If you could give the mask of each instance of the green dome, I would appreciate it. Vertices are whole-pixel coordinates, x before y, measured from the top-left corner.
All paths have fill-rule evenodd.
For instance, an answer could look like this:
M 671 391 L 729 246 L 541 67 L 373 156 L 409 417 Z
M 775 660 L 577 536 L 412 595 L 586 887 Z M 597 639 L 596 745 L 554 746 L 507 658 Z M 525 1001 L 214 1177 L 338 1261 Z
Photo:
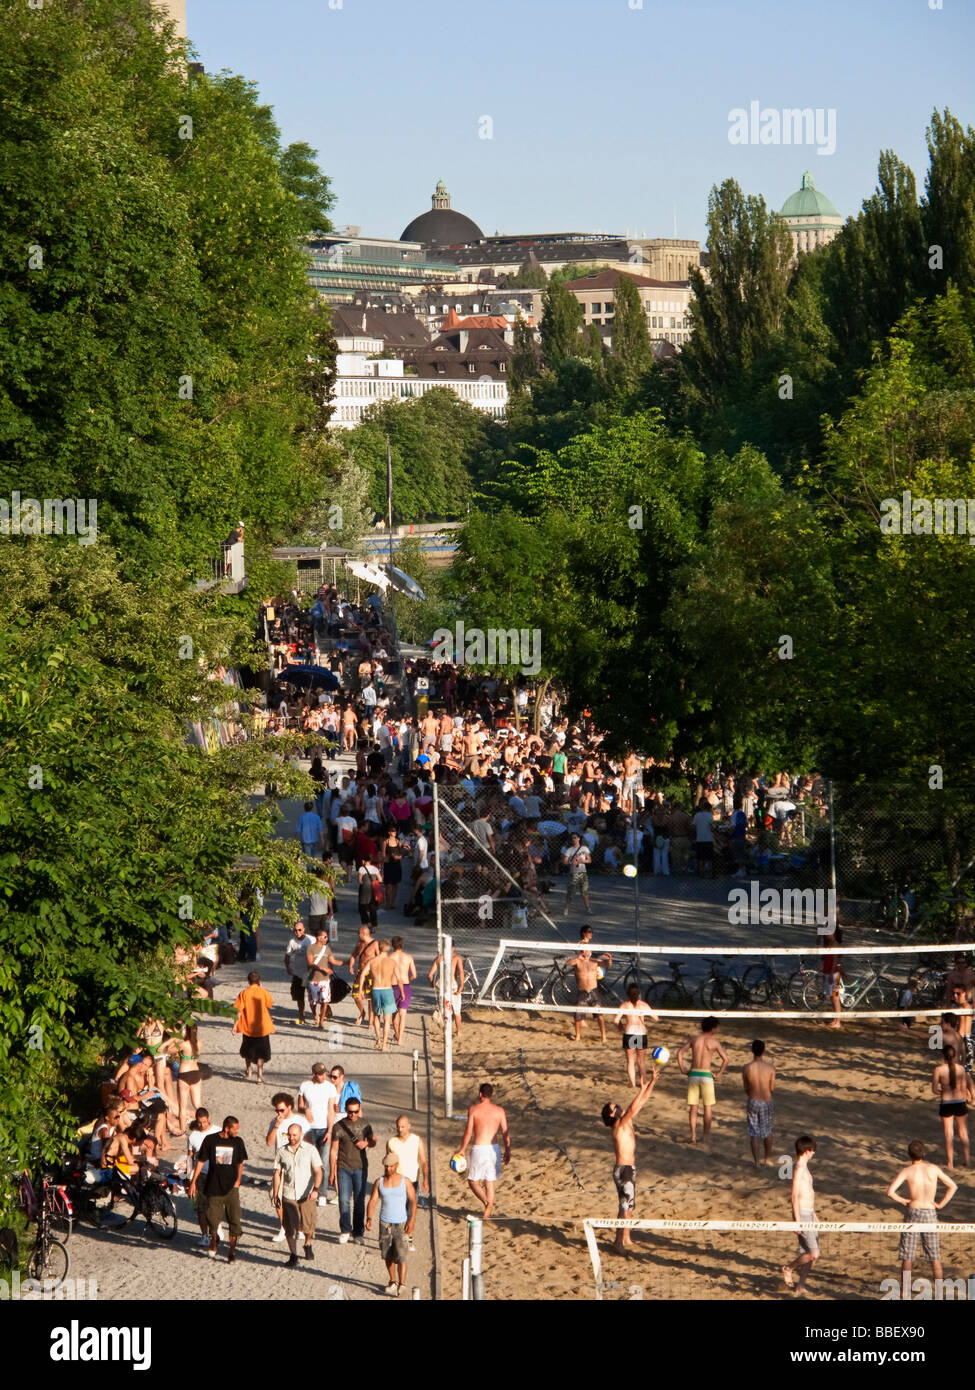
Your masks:
M 783 205 L 780 214 L 783 218 L 794 217 L 825 216 L 839 218 L 841 215 L 829 199 L 815 189 L 811 174 L 807 172 L 803 175 L 800 189 L 791 195 Z

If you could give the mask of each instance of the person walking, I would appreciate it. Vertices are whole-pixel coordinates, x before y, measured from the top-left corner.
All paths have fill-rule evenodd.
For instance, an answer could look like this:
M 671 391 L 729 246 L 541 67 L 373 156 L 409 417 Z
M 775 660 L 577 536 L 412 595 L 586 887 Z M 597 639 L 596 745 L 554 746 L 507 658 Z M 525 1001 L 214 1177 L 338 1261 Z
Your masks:
M 296 828 L 297 834 L 301 841 L 303 851 L 306 856 L 313 859 L 319 858 L 324 845 L 322 822 L 320 816 L 314 811 L 312 802 L 305 802 L 303 813 L 298 819 Z
M 311 1067 L 312 1078 L 301 1083 L 298 1090 L 298 1107 L 309 1126 L 305 1138 L 316 1147 L 323 1161 L 331 1144 L 338 1093 L 328 1076 L 328 1072 L 324 1063 L 317 1062 Z M 321 1204 L 325 1204 L 324 1197 Z
M 784 1283 L 798 1294 L 804 1293 L 810 1270 L 820 1254 L 816 1224 L 814 1187 L 809 1165 L 815 1155 L 816 1147 L 815 1140 L 808 1136 L 800 1136 L 796 1142 L 796 1160 L 793 1171 L 791 1197 L 793 1220 L 802 1227 L 799 1232 L 799 1255 L 792 1263 L 781 1267 Z M 798 1272 L 798 1280 L 794 1277 Z
M 339 1243 L 348 1243 L 351 1238 L 359 1245 L 365 1245 L 364 1226 L 368 1169 L 368 1149 L 374 1147 L 376 1142 L 371 1126 L 363 1121 L 361 1100 L 349 1098 L 344 1118 L 335 1124 L 330 1152 L 329 1184 L 338 1189 L 340 1226 Z
M 416 978 L 415 960 L 404 948 L 403 937 L 393 935 L 391 943 L 391 959 L 395 962 L 394 984 L 394 1001 L 397 1007 L 393 1022 L 394 1032 L 394 1041 L 397 1045 L 401 1044 L 406 1015 L 411 1006 L 412 981 Z
M 270 1037 L 276 1031 L 270 1012 L 273 1002 L 272 995 L 262 987 L 260 973 L 253 971 L 247 975 L 247 987 L 239 993 L 235 1001 L 238 1017 L 231 1032 L 242 1036 L 240 1054 L 245 1063 L 245 1078 L 250 1079 L 252 1066 L 256 1065 L 258 1083 L 263 1084 L 263 1068 L 271 1056 Z
M 425 1146 L 421 1137 L 413 1133 L 409 1116 L 399 1115 L 396 1121 L 396 1134 L 387 1141 L 386 1149 L 399 1157 L 399 1172 L 418 1188 L 418 1202 L 420 1192 L 428 1196 L 430 1192 L 429 1167 Z M 414 1250 L 413 1238 L 411 1234 L 408 1239 L 410 1252 Z M 418 1186 L 418 1180 L 422 1173 L 422 1186 Z
M 932 1093 L 940 1099 L 939 1112 L 942 1121 L 948 1171 L 953 1170 L 954 1134 L 956 1130 L 961 1147 L 963 1167 L 969 1167 L 970 1147 L 967 1126 L 968 1102 L 975 1099 L 975 1089 L 971 1076 L 958 1062 L 958 1052 L 952 1044 L 946 1043 L 942 1049 L 943 1061 L 935 1067 L 932 1080 Z
M 226 1220 L 229 1233 L 229 1247 L 228 1262 L 235 1262 L 237 1241 L 242 1233 L 242 1226 L 239 1191 L 244 1164 L 248 1156 L 245 1144 L 239 1137 L 239 1120 L 232 1115 L 225 1117 L 220 1133 L 206 1135 L 200 1145 L 189 1188 L 189 1198 L 195 1199 L 200 1176 L 206 1166 L 204 1189 L 208 1199 L 207 1220 L 211 1234 L 207 1253 L 209 1257 L 216 1257 L 219 1241 L 218 1231 L 222 1220 Z
M 297 1246 L 299 1232 L 304 1238 L 304 1258 L 312 1259 L 319 1193 L 321 1188 L 323 1173 L 320 1156 L 314 1145 L 303 1140 L 303 1125 L 294 1121 L 287 1126 L 287 1143 L 277 1149 L 272 1184 L 272 1202 L 283 1225 L 290 1253 L 285 1267 L 295 1267 L 298 1263 Z
M 417 1194 L 413 1183 L 399 1172 L 399 1157 L 388 1149 L 383 1159 L 383 1176 L 375 1181 L 369 1201 L 365 1224 L 366 1230 L 371 1230 L 376 1206 L 380 1202 L 379 1225 L 380 1250 L 387 1269 L 388 1281 L 385 1294 L 396 1297 L 405 1286 L 408 1252 L 411 1246 L 417 1211 Z
M 502 1160 L 505 1166 L 510 1162 L 511 1152 L 510 1136 L 504 1109 L 493 1102 L 493 1084 L 483 1083 L 479 1089 L 478 1101 L 468 1109 L 467 1123 L 463 1139 L 458 1151 L 460 1157 L 465 1155 L 467 1147 L 471 1144 L 471 1157 L 467 1172 L 468 1186 L 484 1207 L 484 1219 L 490 1219 L 495 1203 L 495 1185 L 502 1173 Z M 503 1161 L 500 1147 L 495 1141 L 500 1131 L 504 1144 Z
M 297 1025 L 304 1025 L 305 1019 L 308 969 L 306 955 L 309 944 L 309 940 L 304 921 L 300 919 L 294 924 L 292 935 L 287 944 L 284 959 L 285 969 L 290 981 L 290 996 L 297 1006 Z
M 342 963 L 331 952 L 327 927 L 321 926 L 314 941 L 308 944 L 305 959 L 308 994 L 312 1010 L 312 1024 L 324 1031 L 326 1020 L 330 1013 L 332 967 Z

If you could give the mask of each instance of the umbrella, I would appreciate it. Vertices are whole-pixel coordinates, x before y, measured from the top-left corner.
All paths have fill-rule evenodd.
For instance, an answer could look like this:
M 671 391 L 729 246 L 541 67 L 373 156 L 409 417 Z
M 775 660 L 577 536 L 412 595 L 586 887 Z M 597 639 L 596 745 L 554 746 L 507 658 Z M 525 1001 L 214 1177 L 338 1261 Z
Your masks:
M 378 587 L 384 591 L 389 587 L 390 581 L 378 566 L 370 562 L 353 561 L 347 563 L 346 567 L 354 576 Z
M 283 668 L 275 675 L 278 681 L 284 682 L 301 686 L 322 686 L 327 689 L 336 690 L 340 687 L 339 678 L 327 668 L 319 666 L 299 666 L 295 665 Z
M 426 597 L 425 593 L 415 581 L 401 570 L 394 566 L 387 565 L 385 569 L 393 588 L 399 592 L 417 601 L 425 601 Z
M 537 829 L 542 835 L 548 837 L 556 837 L 566 833 L 566 827 L 557 821 L 551 820 L 538 822 Z

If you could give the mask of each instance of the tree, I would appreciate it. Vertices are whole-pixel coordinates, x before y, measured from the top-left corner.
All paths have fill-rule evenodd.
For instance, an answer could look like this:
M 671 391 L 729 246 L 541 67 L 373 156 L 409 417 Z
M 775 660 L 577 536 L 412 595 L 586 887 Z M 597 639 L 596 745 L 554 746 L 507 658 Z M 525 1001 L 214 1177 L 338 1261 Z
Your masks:
M 584 315 L 581 304 L 571 292 L 557 283 L 549 285 L 543 296 L 543 309 L 540 327 L 541 346 L 547 364 L 554 368 L 570 357 L 579 355 L 582 347 L 582 334 Z
M 249 642 L 241 643 L 237 621 L 211 598 L 155 582 L 137 583 L 120 579 L 120 558 L 107 543 L 82 548 L 69 538 L 9 538 L 0 549 L 0 589 L 6 598 L 0 622 L 0 1032 L 0 1149 L 14 1169 L 33 1164 L 35 1144 L 47 1162 L 60 1158 L 74 1125 L 72 1110 L 99 1054 L 130 1048 L 137 1022 L 153 1014 L 177 1026 L 207 1005 L 185 998 L 175 984 L 174 950 L 200 942 L 200 922 L 232 922 L 245 874 L 236 866 L 245 855 L 258 866 L 247 875 L 265 889 L 280 888 L 291 914 L 312 883 L 294 843 L 271 835 L 277 812 L 273 800 L 252 801 L 251 788 L 272 779 L 294 796 L 310 785 L 306 775 L 274 760 L 263 740 L 207 751 L 186 742 L 187 724 L 236 717 L 224 706 L 230 691 L 215 675 L 217 666 L 253 659 Z
M 370 474 L 370 501 L 375 512 L 386 517 L 386 435 L 392 448 L 394 520 L 414 522 L 430 519 L 452 519 L 465 515 L 470 501 L 472 468 L 486 440 L 484 416 L 448 389 L 436 387 L 416 398 L 378 403 L 366 411 L 359 425 L 344 435 L 341 442 L 344 453 Z
M 754 360 L 763 352 L 770 337 L 779 332 L 785 310 L 792 242 L 784 221 L 768 211 L 762 197 L 745 197 L 735 180 L 727 180 L 718 188 L 711 189 L 708 206 L 709 279 L 696 268 L 690 269 L 692 334 L 678 361 L 683 387 L 702 412 L 718 407 L 725 391 L 738 385 Z
M 282 151 L 279 160 L 279 170 L 282 183 L 298 199 L 306 232 L 330 232 L 333 228 L 328 216 L 337 199 L 331 189 L 331 181 L 319 168 L 317 162 L 318 152 L 305 142 L 293 142 Z
M 618 277 L 614 292 L 614 315 L 612 329 L 612 354 L 607 365 L 608 378 L 613 394 L 622 395 L 633 390 L 652 362 L 652 352 L 647 325 L 647 318 L 636 284 L 622 272 Z
M 613 269 L 607 263 L 596 265 L 589 263 L 569 263 L 564 266 L 552 271 L 548 282 L 553 285 L 562 285 L 573 280 L 587 278 Z
M 934 110 L 926 135 L 930 160 L 921 209 L 924 233 L 922 252 L 923 264 L 928 273 L 928 293 L 939 293 L 950 281 L 963 290 L 975 288 L 975 130 L 969 125 L 965 130 L 946 108 L 942 114 Z M 939 247 L 943 258 L 943 269 L 928 266 L 933 247 Z
M 539 370 L 540 362 L 539 352 L 535 337 L 535 331 L 525 318 L 517 318 L 513 328 L 513 350 L 508 372 L 509 398 L 526 389 Z
M 542 266 L 537 261 L 526 260 L 515 274 L 505 277 L 505 287 L 509 289 L 545 289 L 548 284 L 548 276 Z

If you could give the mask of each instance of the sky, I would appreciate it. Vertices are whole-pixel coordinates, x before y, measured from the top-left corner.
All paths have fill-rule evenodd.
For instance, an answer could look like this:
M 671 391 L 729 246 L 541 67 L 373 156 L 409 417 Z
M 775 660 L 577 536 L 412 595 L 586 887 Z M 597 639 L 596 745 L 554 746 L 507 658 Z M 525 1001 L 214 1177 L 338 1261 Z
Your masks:
M 731 177 L 778 209 L 807 171 L 845 217 L 875 190 L 878 153 L 888 147 L 913 168 L 921 191 L 927 163 L 925 131 L 932 109 L 948 107 L 964 125 L 975 124 L 975 6 L 968 0 L 921 0 L 606 0 L 187 0 L 187 33 L 207 71 L 231 70 L 257 82 L 262 99 L 273 107 L 285 144 L 303 139 L 314 147 L 337 195 L 334 226 L 357 225 L 367 235 L 398 238 L 410 219 L 428 209 L 437 179 L 445 180 L 454 208 L 472 217 L 486 235 L 569 231 L 704 239 L 711 186 Z M 816 145 L 730 144 L 731 110 L 805 107 L 835 115 L 835 151 L 819 154 Z

